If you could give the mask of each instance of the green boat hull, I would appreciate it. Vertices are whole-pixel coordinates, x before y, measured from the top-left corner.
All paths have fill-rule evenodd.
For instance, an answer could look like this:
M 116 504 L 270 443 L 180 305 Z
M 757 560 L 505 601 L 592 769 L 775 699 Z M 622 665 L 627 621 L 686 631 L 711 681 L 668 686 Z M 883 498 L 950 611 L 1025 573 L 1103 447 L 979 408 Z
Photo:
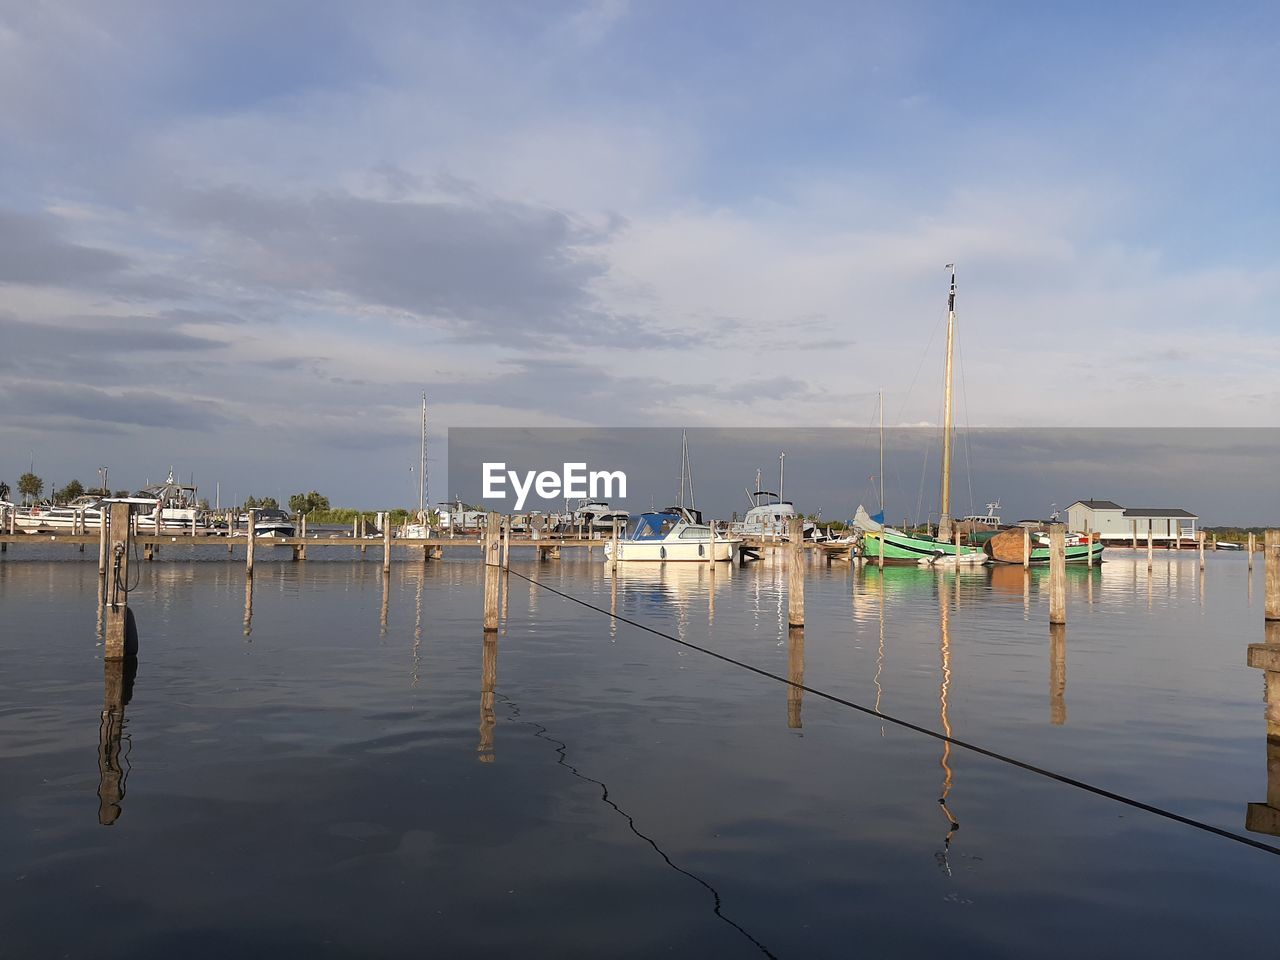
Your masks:
M 895 563 L 945 562 L 954 561 L 957 551 L 956 544 L 927 537 L 917 537 L 893 533 L 870 532 L 863 536 L 863 556 L 874 561 L 880 556 L 880 543 L 883 535 L 884 549 L 883 553 L 885 561 Z M 959 548 L 963 562 L 980 563 L 985 562 L 986 558 L 980 547 L 964 545 Z
M 1067 545 L 1065 549 L 1067 563 L 1088 563 L 1090 547 L 1092 545 L 1093 563 L 1101 563 L 1104 546 L 1100 541 L 1092 544 Z M 1049 564 L 1049 547 L 1034 547 L 1031 552 L 1030 563 L 1035 564 Z

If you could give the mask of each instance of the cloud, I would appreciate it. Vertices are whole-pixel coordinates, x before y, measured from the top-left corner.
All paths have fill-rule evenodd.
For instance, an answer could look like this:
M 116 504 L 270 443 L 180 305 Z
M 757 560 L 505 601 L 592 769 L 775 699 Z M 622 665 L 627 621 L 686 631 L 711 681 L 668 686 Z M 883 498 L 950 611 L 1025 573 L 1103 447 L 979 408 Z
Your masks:
M 77 428 L 92 424 L 161 428 L 188 431 L 225 426 L 229 422 L 218 403 L 182 395 L 135 389 L 113 392 L 83 385 L 23 380 L 10 380 L 0 385 L 0 407 L 10 421 L 20 424 L 45 426 L 56 424 Z
M 0 209 L 0 282 L 35 285 L 78 286 L 104 279 L 129 267 L 128 259 L 115 252 L 77 244 L 64 239 L 60 222 L 52 216 L 25 214 Z

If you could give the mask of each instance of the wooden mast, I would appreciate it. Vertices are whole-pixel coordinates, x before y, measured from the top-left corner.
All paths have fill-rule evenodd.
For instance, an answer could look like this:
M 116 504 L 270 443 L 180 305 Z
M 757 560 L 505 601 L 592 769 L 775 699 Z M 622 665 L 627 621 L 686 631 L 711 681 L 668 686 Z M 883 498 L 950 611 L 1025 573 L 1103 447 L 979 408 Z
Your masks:
M 427 398 L 424 390 L 422 397 L 421 445 L 419 479 L 419 522 L 425 523 L 426 475 L 426 447 L 427 425 Z
M 952 524 L 950 512 L 952 423 L 953 413 L 953 362 L 955 315 L 956 275 L 954 264 L 946 264 L 951 273 L 951 280 L 948 304 L 943 423 L 943 450 L 940 513 L 938 539 L 945 542 L 952 539 Z

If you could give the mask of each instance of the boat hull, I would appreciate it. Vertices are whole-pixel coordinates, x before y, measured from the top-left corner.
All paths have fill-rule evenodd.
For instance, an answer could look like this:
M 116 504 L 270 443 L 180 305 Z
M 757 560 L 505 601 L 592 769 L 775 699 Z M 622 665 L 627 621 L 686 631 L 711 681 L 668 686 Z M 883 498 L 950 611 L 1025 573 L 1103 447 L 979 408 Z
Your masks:
M 736 561 L 742 540 L 718 539 L 713 543 L 707 540 L 680 540 L 651 542 L 628 540 L 619 541 L 618 562 L 709 562 L 708 550 L 714 548 L 716 562 Z M 604 551 L 606 559 L 612 559 L 613 542 L 607 542 Z
M 880 555 L 880 544 L 883 537 L 885 563 L 901 564 L 906 563 L 921 564 L 967 564 L 980 565 L 986 562 L 987 556 L 980 547 L 964 545 L 958 547 L 953 543 L 933 539 L 883 531 L 871 531 L 864 534 L 862 552 L 863 556 L 870 560 L 878 560 Z

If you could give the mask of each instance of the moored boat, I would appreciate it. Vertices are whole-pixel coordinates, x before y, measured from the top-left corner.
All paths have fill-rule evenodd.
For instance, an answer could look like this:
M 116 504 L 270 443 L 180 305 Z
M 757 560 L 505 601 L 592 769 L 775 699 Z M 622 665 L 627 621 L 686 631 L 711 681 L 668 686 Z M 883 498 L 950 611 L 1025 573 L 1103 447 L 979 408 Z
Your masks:
M 713 552 L 715 561 L 737 561 L 742 542 L 739 538 L 723 537 L 715 533 L 711 525 L 703 522 L 699 512 L 684 507 L 674 506 L 661 511 L 652 511 L 641 514 L 629 530 L 626 537 L 618 541 L 617 562 L 642 561 L 693 561 L 710 562 Z M 612 559 L 614 544 L 610 541 L 605 544 L 604 552 L 606 559 Z
M 1047 564 L 1049 560 L 1049 534 L 1042 530 L 1031 530 L 1028 538 L 1022 526 L 1002 531 L 989 539 L 984 545 L 984 549 L 991 559 L 997 563 L 1020 564 L 1024 562 L 1026 543 L 1030 542 L 1030 553 L 1029 562 L 1033 564 Z M 1066 561 L 1070 563 L 1087 563 L 1092 553 L 1094 563 L 1101 563 L 1104 547 L 1102 540 L 1082 535 L 1067 534 L 1065 547 Z

